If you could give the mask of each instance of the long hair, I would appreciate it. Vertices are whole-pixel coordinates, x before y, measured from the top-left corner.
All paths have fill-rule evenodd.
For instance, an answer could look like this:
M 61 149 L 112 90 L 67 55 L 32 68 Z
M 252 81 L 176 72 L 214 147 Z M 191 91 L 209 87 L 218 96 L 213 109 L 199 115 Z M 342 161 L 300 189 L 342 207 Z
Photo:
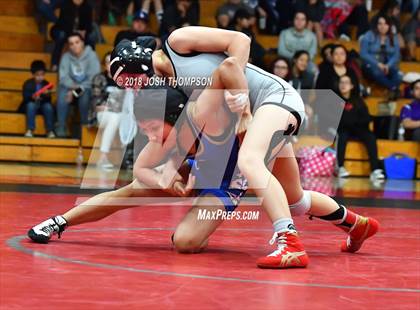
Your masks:
M 286 63 L 288 69 L 288 73 L 286 77 L 286 79 L 289 79 L 291 75 L 291 67 L 290 62 L 287 58 L 280 56 L 276 58 L 272 62 L 270 66 L 270 72 L 274 74 L 274 70 L 276 62 L 281 60 L 282 61 Z
M 349 78 L 349 79 L 353 85 L 353 88 L 350 93 L 350 99 L 345 99 L 355 105 L 359 105 L 361 102 L 361 97 L 356 86 L 356 82 L 348 75 L 346 74 L 341 76 L 340 75 L 339 81 L 344 78 L 346 77 Z M 342 97 L 341 91 L 340 93 L 340 97 Z
M 298 50 L 300 51 L 296 51 L 292 59 L 292 71 L 295 66 L 298 59 L 303 55 L 307 55 L 308 59 L 309 60 L 310 60 L 310 56 L 308 52 L 305 50 Z
M 384 14 L 379 14 L 375 19 L 373 23 L 373 31 L 375 35 L 375 36 L 379 36 L 378 25 L 379 20 L 382 18 L 384 19 L 386 23 L 389 27 L 388 31 L 386 35 L 387 35 L 390 41 L 391 46 L 394 46 L 394 36 L 392 32 L 392 28 L 393 24 L 392 19 L 388 16 Z
M 330 49 L 332 53 L 332 51 L 334 48 L 336 44 L 334 43 L 329 43 L 325 45 L 324 45 L 321 50 L 321 56 L 323 60 L 323 62 L 329 62 L 326 55 L 326 50 L 329 49 Z

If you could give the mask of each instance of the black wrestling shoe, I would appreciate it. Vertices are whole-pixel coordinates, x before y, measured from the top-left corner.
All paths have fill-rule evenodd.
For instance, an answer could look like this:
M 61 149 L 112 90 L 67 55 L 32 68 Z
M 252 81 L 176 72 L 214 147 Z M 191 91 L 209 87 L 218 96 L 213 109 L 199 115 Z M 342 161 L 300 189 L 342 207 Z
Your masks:
M 35 226 L 28 231 L 28 237 L 32 240 L 37 243 L 48 243 L 51 238 L 54 234 L 58 234 L 58 238 L 60 238 L 62 233 L 65 229 L 67 225 L 66 220 L 61 216 L 56 216 L 49 219 Z

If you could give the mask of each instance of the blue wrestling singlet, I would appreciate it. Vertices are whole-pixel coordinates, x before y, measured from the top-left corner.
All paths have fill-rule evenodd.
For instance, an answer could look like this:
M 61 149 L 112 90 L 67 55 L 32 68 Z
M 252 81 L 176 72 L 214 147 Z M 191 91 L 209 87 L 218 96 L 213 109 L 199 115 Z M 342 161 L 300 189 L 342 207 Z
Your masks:
M 237 166 L 237 162 L 240 143 L 239 139 L 235 133 L 234 123 L 221 136 L 215 137 L 211 137 L 198 130 L 187 111 L 187 122 L 197 138 L 197 142 L 198 147 L 194 155 L 188 156 L 187 162 L 191 169 L 191 173 L 196 179 L 195 186 L 196 193 L 201 196 L 207 195 L 211 195 L 220 199 L 228 212 L 235 210 L 239 203 L 241 198 L 245 193 L 248 187 L 248 183 L 246 179 L 240 172 Z

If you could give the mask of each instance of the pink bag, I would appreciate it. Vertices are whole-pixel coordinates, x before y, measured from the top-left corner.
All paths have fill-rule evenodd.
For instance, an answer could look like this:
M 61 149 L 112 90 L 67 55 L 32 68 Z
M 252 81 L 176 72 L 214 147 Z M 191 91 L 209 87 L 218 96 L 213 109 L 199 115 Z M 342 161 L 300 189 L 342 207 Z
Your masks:
M 300 158 L 299 165 L 300 175 L 305 178 L 312 177 L 329 177 L 333 175 L 335 166 L 336 156 L 334 150 L 328 151 L 321 147 L 304 147 L 300 149 L 297 153 L 297 157 Z
M 302 181 L 302 186 L 305 190 L 309 190 L 319 192 L 325 194 L 329 196 L 335 196 L 337 193 L 337 189 L 334 183 L 334 178 L 328 177 L 317 177 L 315 178 L 303 178 Z

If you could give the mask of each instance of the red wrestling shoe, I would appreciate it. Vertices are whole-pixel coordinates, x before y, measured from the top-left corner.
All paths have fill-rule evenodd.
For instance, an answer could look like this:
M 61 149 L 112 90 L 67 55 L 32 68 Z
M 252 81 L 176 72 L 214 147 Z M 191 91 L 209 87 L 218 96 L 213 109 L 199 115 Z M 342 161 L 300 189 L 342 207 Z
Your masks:
M 285 268 L 306 267 L 308 263 L 308 257 L 301 243 L 296 231 L 287 230 L 285 231 L 281 231 L 274 233 L 273 237 L 270 241 L 270 244 L 274 244 L 277 240 L 278 249 L 266 256 L 262 257 L 257 260 L 257 266 L 261 268 L 281 269 Z
M 347 240 L 342 243 L 341 250 L 343 252 L 349 252 L 353 253 L 359 250 L 365 240 L 370 237 L 374 235 L 378 231 L 379 225 L 378 221 L 372 218 L 364 217 L 359 215 L 355 224 L 349 233 Z

